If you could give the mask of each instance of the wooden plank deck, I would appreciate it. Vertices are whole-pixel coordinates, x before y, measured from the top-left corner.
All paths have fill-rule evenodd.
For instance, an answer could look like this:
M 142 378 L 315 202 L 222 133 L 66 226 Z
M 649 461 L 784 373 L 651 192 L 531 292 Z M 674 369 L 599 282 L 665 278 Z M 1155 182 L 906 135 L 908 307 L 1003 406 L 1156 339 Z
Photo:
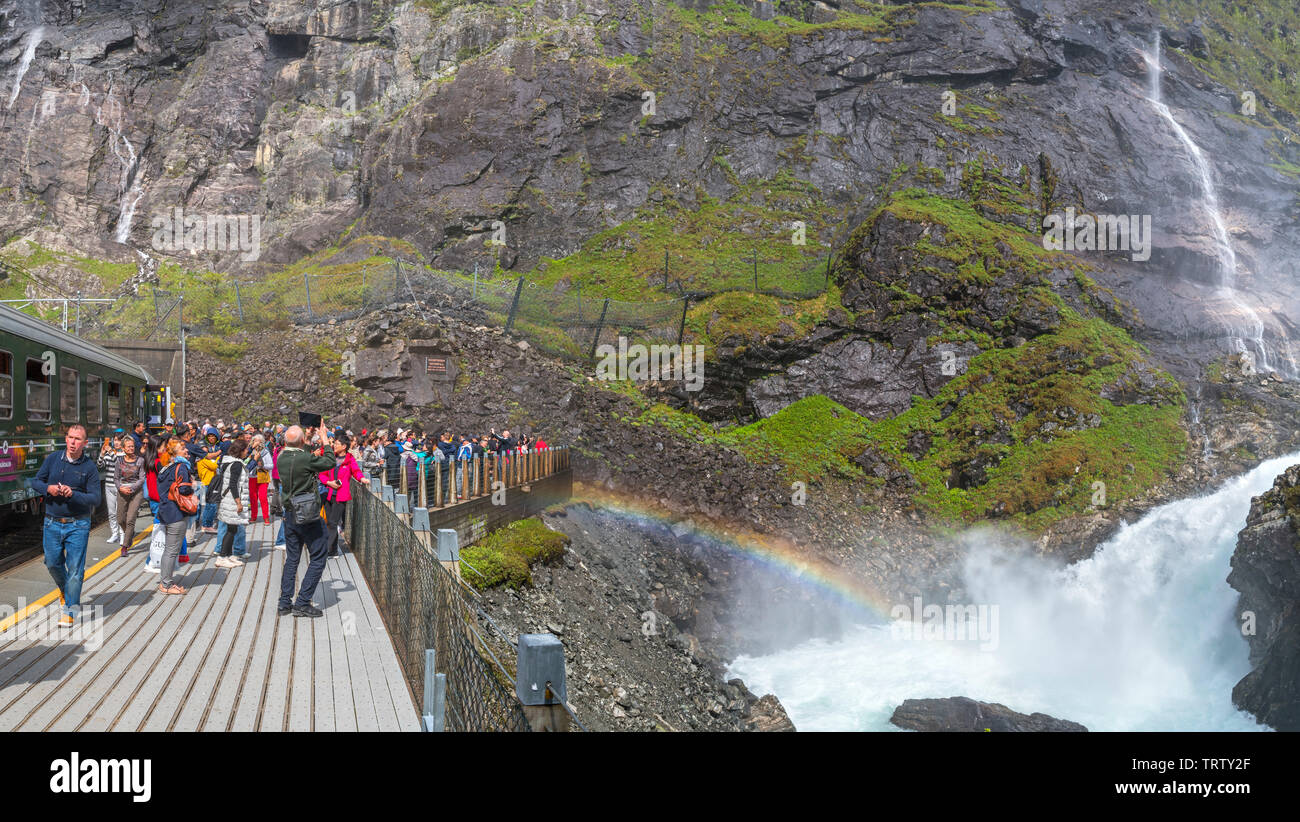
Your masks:
M 215 536 L 205 535 L 189 548 L 191 563 L 179 566 L 178 581 L 190 590 L 183 597 L 157 594 L 158 575 L 143 572 L 147 540 L 94 575 L 83 587 L 83 604 L 99 611 L 72 632 L 57 627 L 58 603 L 42 608 L 0 635 L 0 730 L 104 730 L 419 731 L 418 715 L 388 635 L 351 552 L 329 560 L 313 600 L 326 616 L 314 619 L 275 615 L 285 552 L 272 547 L 275 526 L 260 524 L 249 527 L 247 565 L 236 569 L 214 568 Z

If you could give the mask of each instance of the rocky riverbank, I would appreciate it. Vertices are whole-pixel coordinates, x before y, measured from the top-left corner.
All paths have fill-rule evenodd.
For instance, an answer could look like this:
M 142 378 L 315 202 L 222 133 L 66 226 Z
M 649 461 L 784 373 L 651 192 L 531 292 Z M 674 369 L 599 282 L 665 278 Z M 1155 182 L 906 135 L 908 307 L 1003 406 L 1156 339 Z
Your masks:
M 1240 532 L 1228 582 L 1241 593 L 1238 616 L 1249 645 L 1252 670 L 1233 688 L 1233 703 L 1278 731 L 1300 731 L 1300 465 L 1293 466 L 1277 477 L 1271 489 L 1253 500 L 1245 528 Z

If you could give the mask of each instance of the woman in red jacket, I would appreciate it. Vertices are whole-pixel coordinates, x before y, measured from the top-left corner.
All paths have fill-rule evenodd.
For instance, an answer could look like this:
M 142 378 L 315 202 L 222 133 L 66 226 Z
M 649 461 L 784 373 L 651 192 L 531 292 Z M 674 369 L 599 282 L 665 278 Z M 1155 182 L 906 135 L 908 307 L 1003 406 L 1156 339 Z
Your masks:
M 331 557 L 339 556 L 338 543 L 345 520 L 345 512 L 347 504 L 351 499 L 350 484 L 354 478 L 367 485 L 371 481 L 367 478 L 350 450 L 353 440 L 345 434 L 333 440 L 333 448 L 336 465 L 334 469 L 320 473 L 319 480 L 329 489 L 324 503 L 326 518 L 326 544 Z

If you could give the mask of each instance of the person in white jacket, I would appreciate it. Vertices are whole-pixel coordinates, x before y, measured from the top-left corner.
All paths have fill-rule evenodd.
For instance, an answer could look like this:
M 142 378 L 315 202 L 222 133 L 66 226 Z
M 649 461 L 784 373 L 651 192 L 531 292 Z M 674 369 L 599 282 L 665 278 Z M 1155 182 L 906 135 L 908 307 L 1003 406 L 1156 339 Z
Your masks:
M 237 541 L 242 546 L 245 540 L 245 528 L 250 522 L 250 491 L 245 460 L 246 446 L 242 440 L 233 440 L 219 466 L 219 474 L 213 480 L 220 489 L 217 519 L 223 525 L 218 556 L 214 563 L 215 567 L 233 568 L 242 566 L 245 562 L 231 554 Z

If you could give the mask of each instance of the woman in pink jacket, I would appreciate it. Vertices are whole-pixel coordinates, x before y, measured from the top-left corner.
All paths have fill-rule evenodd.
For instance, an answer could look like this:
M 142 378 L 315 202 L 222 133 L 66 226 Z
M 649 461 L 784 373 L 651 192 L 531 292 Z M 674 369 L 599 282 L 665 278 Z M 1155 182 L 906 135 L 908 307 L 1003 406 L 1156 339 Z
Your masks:
M 326 543 L 331 557 L 339 556 L 338 542 L 344 523 L 346 506 L 351 499 L 351 480 L 355 478 L 367 486 L 370 482 L 349 450 L 352 445 L 351 438 L 344 435 L 333 440 L 333 447 L 336 465 L 334 469 L 320 473 L 319 480 L 329 489 L 324 503 L 326 519 Z

